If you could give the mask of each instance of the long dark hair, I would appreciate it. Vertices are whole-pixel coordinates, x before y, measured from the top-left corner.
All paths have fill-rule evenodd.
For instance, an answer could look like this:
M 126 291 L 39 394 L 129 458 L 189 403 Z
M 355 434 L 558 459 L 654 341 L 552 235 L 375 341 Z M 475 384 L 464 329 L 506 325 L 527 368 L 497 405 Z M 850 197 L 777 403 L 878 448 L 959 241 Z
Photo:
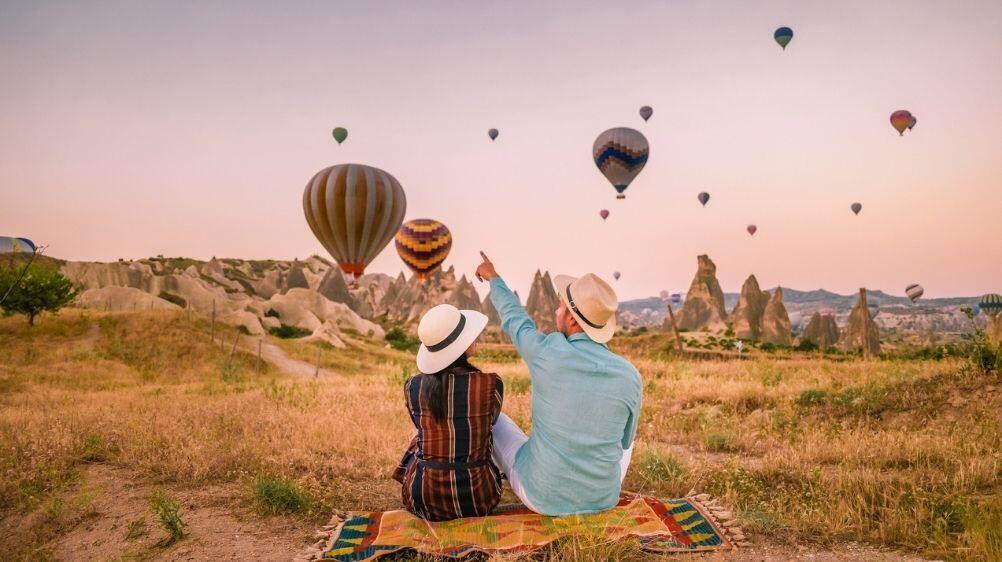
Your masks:
M 445 406 L 443 377 L 448 374 L 462 374 L 472 372 L 478 372 L 480 369 L 470 363 L 465 351 L 462 355 L 445 368 L 435 373 L 427 375 L 421 386 L 423 396 L 427 402 L 435 419 L 440 420 L 445 417 Z

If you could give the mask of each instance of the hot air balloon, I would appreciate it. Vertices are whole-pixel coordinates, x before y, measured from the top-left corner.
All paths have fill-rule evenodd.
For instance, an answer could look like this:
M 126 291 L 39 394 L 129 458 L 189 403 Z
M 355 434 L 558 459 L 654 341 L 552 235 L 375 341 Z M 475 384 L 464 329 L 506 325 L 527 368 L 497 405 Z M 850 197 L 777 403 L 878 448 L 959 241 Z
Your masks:
M 822 308 L 818 311 L 821 316 L 828 316 L 833 318 L 837 315 L 837 311 L 833 308 L 827 307 L 826 308 Z
M 908 125 L 908 130 L 912 130 L 917 123 L 917 118 L 913 115 L 911 118 L 911 120 Z
M 710 198 L 710 194 L 706 192 L 700 192 L 697 197 L 700 203 L 704 206 L 706 205 Z
M 452 236 L 448 228 L 440 222 L 432 219 L 414 219 L 404 223 L 397 232 L 395 238 L 395 245 L 398 253 L 404 262 L 418 278 L 423 279 L 440 267 L 450 252 L 452 241 Z
M 645 106 L 640 107 L 639 113 L 646 123 L 653 114 L 653 109 L 649 106 Z
M 332 134 L 333 137 L 337 142 L 339 144 L 343 143 L 346 139 L 348 135 L 348 131 L 343 127 L 337 127 L 333 129 Z
M 671 301 L 675 306 L 679 305 L 682 301 L 682 295 L 679 293 L 673 293 L 671 296 Z
M 977 316 L 980 312 L 980 306 L 976 304 L 971 307 L 972 315 Z
M 994 317 L 1002 314 L 1002 296 L 995 294 L 986 294 L 979 300 L 979 309 L 989 316 Z
M 489 138 L 493 141 L 498 137 L 499 132 L 496 128 L 493 128 L 489 129 L 488 134 Z
M 855 215 L 858 215 L 862 208 L 861 204 L 857 202 L 853 202 L 855 203 L 852 203 L 850 208 Z
M 608 210 L 604 209 L 602 209 L 599 214 L 603 220 L 607 219 L 609 215 L 610 214 Z
M 912 302 L 916 302 L 924 293 L 924 289 L 921 285 L 917 284 L 911 284 L 906 287 L 905 291 L 906 295 Z
M 904 131 L 908 128 L 909 124 L 911 124 L 913 117 L 909 111 L 905 110 L 898 110 L 890 115 L 890 122 L 894 128 L 899 132 L 899 136 L 903 136 Z
M 621 275 L 622 274 L 618 271 L 616 271 L 613 273 L 613 277 L 618 281 L 620 279 Z
M 36 251 L 36 246 L 31 240 L 24 238 L 0 236 L 0 253 L 32 253 Z
M 749 234 L 753 236 L 757 231 L 757 226 L 753 224 L 752 225 L 748 225 L 746 229 Z
M 788 27 L 781 27 L 776 29 L 774 33 L 774 38 L 777 43 L 785 50 L 786 46 L 789 44 L 793 37 L 793 30 Z
M 345 273 L 351 274 L 356 279 L 363 274 L 366 266 L 381 252 L 394 236 L 399 228 L 406 210 L 406 196 L 399 182 L 387 172 L 370 166 L 358 164 L 340 164 L 323 169 L 316 173 L 307 185 L 303 194 L 303 206 L 306 219 L 313 233 Z
M 639 132 L 633 129 L 622 127 L 609 129 L 600 134 L 596 139 L 593 145 L 593 155 L 595 163 L 602 173 L 618 192 L 617 199 L 625 199 L 623 193 L 645 165 L 649 154 L 649 146 L 646 138 Z
M 670 295 L 668 291 L 664 290 L 660 291 L 659 296 L 661 300 L 666 301 L 668 300 Z

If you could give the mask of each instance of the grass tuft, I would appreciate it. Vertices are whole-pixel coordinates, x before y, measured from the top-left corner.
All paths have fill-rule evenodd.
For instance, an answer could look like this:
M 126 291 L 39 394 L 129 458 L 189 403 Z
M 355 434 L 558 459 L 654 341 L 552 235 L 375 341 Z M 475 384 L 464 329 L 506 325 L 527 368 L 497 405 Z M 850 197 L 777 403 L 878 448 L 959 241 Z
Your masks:
M 151 496 L 149 507 L 151 512 L 157 519 L 162 527 L 168 534 L 159 544 L 165 547 L 171 545 L 184 537 L 186 526 L 180 516 L 180 503 L 161 489 L 156 489 Z
M 302 490 L 294 480 L 272 475 L 259 475 L 254 480 L 252 487 L 252 493 L 260 511 L 269 514 L 283 514 L 302 513 L 308 510 L 311 502 L 307 493 Z

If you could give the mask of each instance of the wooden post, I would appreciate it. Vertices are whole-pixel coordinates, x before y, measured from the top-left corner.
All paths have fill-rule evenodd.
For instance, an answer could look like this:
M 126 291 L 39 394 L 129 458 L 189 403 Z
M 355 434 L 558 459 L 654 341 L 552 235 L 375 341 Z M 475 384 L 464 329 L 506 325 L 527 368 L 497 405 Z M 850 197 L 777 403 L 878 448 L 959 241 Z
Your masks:
M 213 298 L 212 304 L 211 323 L 210 332 L 210 336 L 211 340 L 215 343 L 214 335 L 215 333 L 215 322 L 216 310 L 215 301 Z
M 317 355 L 316 364 L 315 377 L 319 376 L 320 369 L 321 349 L 318 345 L 317 350 Z
M 263 340 L 259 338 L 258 344 L 257 355 L 257 365 L 259 373 L 262 369 L 263 365 L 261 356 L 262 348 L 262 342 Z
M 676 343 L 676 347 L 679 352 L 683 351 L 682 345 L 682 341 L 677 326 L 672 307 L 668 302 L 667 307 L 672 329 L 675 337 Z
M 241 332 L 237 331 L 232 345 L 231 348 L 229 356 L 227 360 L 227 364 L 231 360 L 234 354 L 238 341 L 239 341 L 240 333 Z
M 860 306 L 864 315 L 861 333 L 864 360 L 870 358 L 869 341 L 869 324 L 871 319 L 868 307 L 866 288 L 860 288 Z

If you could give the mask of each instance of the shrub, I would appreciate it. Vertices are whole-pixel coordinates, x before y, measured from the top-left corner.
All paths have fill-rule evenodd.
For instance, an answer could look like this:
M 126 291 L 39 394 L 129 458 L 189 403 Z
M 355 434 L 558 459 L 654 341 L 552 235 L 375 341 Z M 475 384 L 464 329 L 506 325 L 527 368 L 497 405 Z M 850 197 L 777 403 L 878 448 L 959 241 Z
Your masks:
M 812 352 L 818 350 L 818 346 L 809 340 L 803 340 L 798 343 L 794 349 L 801 352 Z
M 274 327 L 269 329 L 270 334 L 283 339 L 292 339 L 305 337 L 311 334 L 310 330 L 289 325 L 283 323 L 278 327 Z
M 265 475 L 259 475 L 254 481 L 252 490 L 254 498 L 262 512 L 272 514 L 278 514 L 299 513 L 304 511 L 309 507 L 310 501 L 306 493 L 302 491 L 294 480 L 277 476 Z
M 418 350 L 420 343 L 418 339 L 398 327 L 394 327 L 387 331 L 385 335 L 386 341 L 390 344 L 393 349 L 414 353 Z
M 180 516 L 180 505 L 178 501 L 170 496 L 163 489 L 156 489 L 153 494 L 150 501 L 150 511 L 156 516 L 159 521 L 161 526 L 168 532 L 168 536 L 160 542 L 160 546 L 168 546 L 184 537 L 185 525 Z
M 828 395 L 826 391 L 819 389 L 811 389 L 801 392 L 795 400 L 795 404 L 802 407 L 818 405 L 825 403 L 827 401 Z
M 183 308 L 187 308 L 187 301 L 183 297 L 165 291 L 161 291 L 158 296 L 162 299 L 177 305 Z
M 731 452 L 736 450 L 735 441 L 735 437 L 733 433 L 729 431 L 711 431 L 704 436 L 704 445 L 709 452 Z
M 265 317 L 281 318 L 278 312 L 273 309 L 269 308 L 264 314 Z

